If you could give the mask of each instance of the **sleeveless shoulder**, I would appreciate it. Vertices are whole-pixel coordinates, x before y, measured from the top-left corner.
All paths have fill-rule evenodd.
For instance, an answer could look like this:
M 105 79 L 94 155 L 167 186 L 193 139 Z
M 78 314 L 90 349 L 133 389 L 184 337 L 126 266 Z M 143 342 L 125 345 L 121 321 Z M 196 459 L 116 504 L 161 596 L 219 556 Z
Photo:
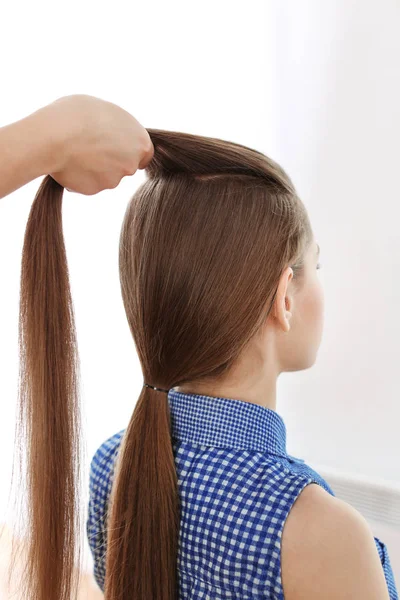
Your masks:
M 88 516 L 86 524 L 86 531 L 89 545 L 92 555 L 94 563 L 94 577 L 101 590 L 104 591 L 105 573 L 106 531 L 106 519 L 108 504 L 108 499 L 111 492 L 113 471 L 115 462 L 125 429 L 113 435 L 104 441 L 96 451 L 90 463 Z
M 377 550 L 376 541 L 365 518 L 349 504 L 326 493 L 321 486 L 311 484 L 305 488 L 296 501 L 286 521 L 282 542 L 282 568 L 284 588 L 284 596 L 286 600 L 300 600 L 305 597 L 311 600 L 316 600 L 323 596 L 328 600 L 334 600 L 343 594 L 356 600 L 387 600 L 398 597 L 394 587 L 391 591 Z

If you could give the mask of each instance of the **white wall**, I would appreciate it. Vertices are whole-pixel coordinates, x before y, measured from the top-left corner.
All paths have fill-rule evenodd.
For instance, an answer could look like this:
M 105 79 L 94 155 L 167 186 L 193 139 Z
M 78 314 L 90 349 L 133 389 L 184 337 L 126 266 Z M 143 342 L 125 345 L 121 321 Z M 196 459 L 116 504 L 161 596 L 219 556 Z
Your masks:
M 399 355 L 399 278 L 398 205 L 399 63 L 399 7 L 395 0 L 382 2 L 335 0 L 287 0 L 283 3 L 262 0 L 205 2 L 100 3 L 71 1 L 63 10 L 50 2 L 38 0 L 34 3 L 6 4 L 0 9 L 3 28 L 0 44 L 2 60 L 0 127 L 18 119 L 65 94 L 88 93 L 115 102 L 132 113 L 144 126 L 180 130 L 229 139 L 252 146 L 272 156 L 287 169 L 307 207 L 321 248 L 322 278 L 326 292 L 325 333 L 316 365 L 308 371 L 283 375 L 279 382 L 278 410 L 284 416 L 288 431 L 288 451 L 311 462 L 400 482 L 398 427 L 400 419 L 397 359 Z M 82 368 L 82 401 L 85 421 L 87 462 L 103 439 L 126 426 L 142 385 L 142 377 L 121 301 L 118 271 L 118 241 L 125 206 L 144 175 L 140 172 L 123 179 L 119 187 L 90 198 L 64 192 L 63 217 Z M 9 488 L 18 368 L 17 337 L 20 260 L 27 218 L 40 178 L 0 201 L 0 395 L 1 401 L 0 440 L 0 520 L 5 520 Z

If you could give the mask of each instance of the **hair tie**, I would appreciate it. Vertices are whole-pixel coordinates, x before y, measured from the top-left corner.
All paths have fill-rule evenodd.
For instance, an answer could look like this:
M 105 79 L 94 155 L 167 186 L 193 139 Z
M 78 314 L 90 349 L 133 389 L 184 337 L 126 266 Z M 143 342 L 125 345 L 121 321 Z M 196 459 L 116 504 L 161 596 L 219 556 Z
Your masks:
M 161 389 L 163 388 L 158 388 L 146 383 L 143 384 L 143 385 L 158 391 L 160 391 L 164 392 L 168 394 L 169 390 Z

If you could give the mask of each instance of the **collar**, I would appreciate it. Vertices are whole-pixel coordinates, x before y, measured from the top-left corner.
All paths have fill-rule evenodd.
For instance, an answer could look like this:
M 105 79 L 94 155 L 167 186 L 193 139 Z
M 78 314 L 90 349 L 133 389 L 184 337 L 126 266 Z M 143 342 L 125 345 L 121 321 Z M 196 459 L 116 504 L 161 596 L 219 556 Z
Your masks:
M 274 410 L 251 402 L 235 399 L 180 392 L 172 388 L 168 393 L 171 421 L 171 436 L 183 441 L 196 443 L 202 445 L 242 449 L 251 449 L 277 455 L 285 458 L 289 456 L 286 451 L 286 427 L 282 417 Z

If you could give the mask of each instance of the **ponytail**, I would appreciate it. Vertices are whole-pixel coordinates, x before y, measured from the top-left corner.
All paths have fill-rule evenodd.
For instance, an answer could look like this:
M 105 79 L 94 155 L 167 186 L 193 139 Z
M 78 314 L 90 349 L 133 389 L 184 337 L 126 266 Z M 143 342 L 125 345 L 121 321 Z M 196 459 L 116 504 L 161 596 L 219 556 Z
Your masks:
M 171 440 L 169 409 L 167 394 L 143 386 L 122 441 L 117 458 L 108 514 L 107 530 L 105 596 L 106 600 L 177 600 L 177 562 L 179 527 L 178 483 Z
M 62 226 L 62 205 L 63 187 L 47 175 L 41 183 L 30 211 L 23 244 L 20 291 L 19 336 L 20 365 L 18 399 L 18 415 L 15 440 L 19 453 L 26 447 L 26 474 L 20 476 L 20 482 L 26 481 L 26 507 L 19 507 L 19 525 L 22 526 L 23 513 L 27 515 L 26 530 L 19 536 L 26 541 L 26 558 L 18 589 L 21 598 L 32 600 L 69 600 L 76 597 L 79 582 L 76 577 L 75 559 L 80 563 L 80 544 L 76 549 L 76 538 L 81 529 L 79 487 L 81 463 L 79 459 L 81 428 L 79 401 L 79 366 L 73 309 Z M 17 557 L 21 550 L 19 546 L 12 554 L 9 575 L 9 585 Z M 22 494 L 16 497 L 22 501 Z

